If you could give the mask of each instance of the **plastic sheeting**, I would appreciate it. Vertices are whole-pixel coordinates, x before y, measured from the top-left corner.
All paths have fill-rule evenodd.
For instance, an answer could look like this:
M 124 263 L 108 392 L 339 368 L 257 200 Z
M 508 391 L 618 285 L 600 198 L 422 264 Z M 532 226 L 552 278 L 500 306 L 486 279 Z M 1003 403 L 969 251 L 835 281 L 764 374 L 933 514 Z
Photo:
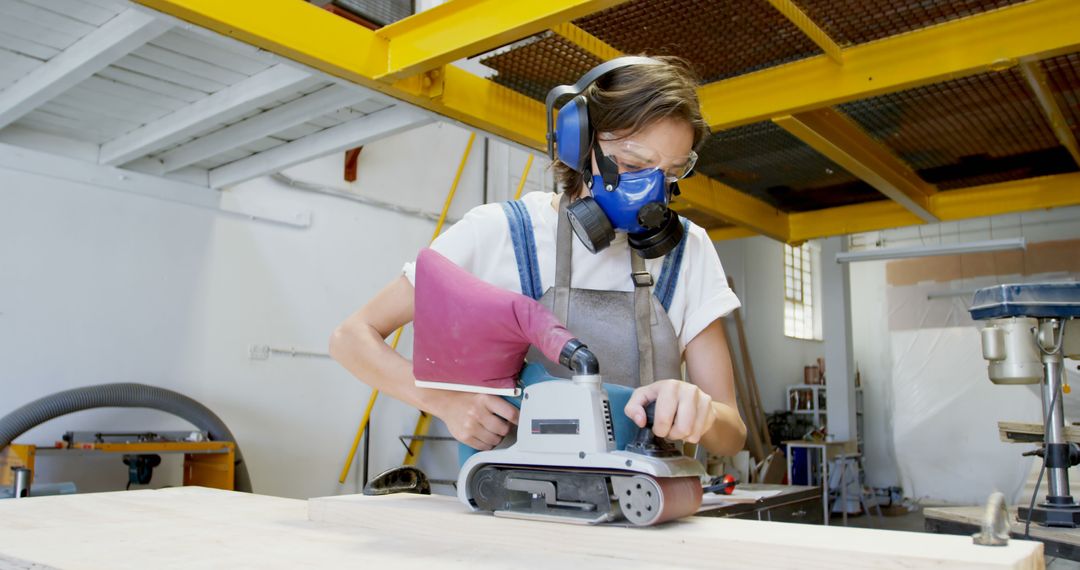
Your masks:
M 891 333 L 893 364 L 891 386 L 894 447 L 902 484 L 906 495 L 921 501 L 957 504 L 982 504 L 994 490 L 1002 491 L 1013 503 L 1018 497 L 1033 460 L 1019 455 L 1032 446 L 1001 442 L 997 425 L 998 421 L 1038 422 L 1042 421 L 1039 385 L 1013 386 L 994 385 L 988 378 L 986 361 L 982 360 L 978 327 L 967 326 L 895 331 Z

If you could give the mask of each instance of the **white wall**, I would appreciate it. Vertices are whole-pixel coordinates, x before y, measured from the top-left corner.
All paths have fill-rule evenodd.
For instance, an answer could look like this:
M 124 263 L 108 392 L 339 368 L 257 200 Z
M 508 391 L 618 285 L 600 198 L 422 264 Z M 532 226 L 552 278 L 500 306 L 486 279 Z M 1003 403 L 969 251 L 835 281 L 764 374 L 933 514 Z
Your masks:
M 1023 473 L 1031 462 L 1018 454 L 1029 447 L 1000 443 L 996 437 L 996 421 L 1039 421 L 1038 396 L 1032 387 L 995 386 L 988 381 L 977 342 L 960 351 L 958 343 L 939 339 L 966 339 L 977 326 L 965 311 L 972 292 L 975 288 L 1032 279 L 1017 275 L 990 276 L 945 283 L 925 283 L 904 287 L 890 287 L 886 281 L 886 261 L 851 263 L 852 323 L 855 358 L 861 372 L 865 410 L 865 464 L 868 484 L 877 487 L 904 485 L 908 496 L 944 502 L 969 503 L 995 486 L 1010 494 L 1018 491 L 1016 468 Z M 906 247 L 1024 236 L 1030 243 L 1080 238 L 1080 208 L 1063 208 L 861 234 L 851 237 L 854 250 L 881 247 Z M 933 447 L 941 454 L 932 466 L 939 471 L 918 470 L 927 456 L 918 422 L 949 432 L 951 437 L 938 439 Z M 920 406 L 899 406 L 903 402 L 945 401 L 959 397 L 954 386 L 968 386 L 957 406 L 947 409 L 927 408 L 923 416 L 911 416 Z M 918 341 L 926 354 L 895 354 L 893 346 Z M 1074 418 L 1075 398 L 1066 396 L 1067 417 Z M 906 322 L 905 330 L 891 330 L 889 320 Z M 1074 278 L 1067 275 L 1044 275 L 1048 279 Z M 929 300 L 927 295 L 951 295 Z M 932 474 L 936 477 L 919 478 L 919 474 Z M 1078 379 L 1073 366 L 1070 378 Z M 978 378 L 969 378 L 976 369 Z
M 783 335 L 784 278 L 783 243 L 764 237 L 715 242 L 724 270 L 734 279 L 736 293 L 742 303 L 742 315 L 755 376 L 757 380 L 763 408 L 767 412 L 786 409 L 786 386 L 803 382 L 803 367 L 813 363 L 817 357 L 824 357 L 824 344 L 819 341 L 794 339 Z
M 325 352 L 328 336 L 339 322 L 400 273 L 400 266 L 429 241 L 435 223 L 338 198 L 291 190 L 264 178 L 229 191 L 228 201 L 284 211 L 312 211 L 312 226 L 301 229 L 219 215 L 212 211 L 11 170 L 0 172 L 0 414 L 61 389 L 108 382 L 141 382 L 177 390 L 207 405 L 230 426 L 245 453 L 256 492 L 293 497 L 305 497 L 357 491 L 357 470 L 348 485 L 338 486 L 337 477 L 370 391 L 329 359 L 274 357 L 266 361 L 249 360 L 248 345 L 257 343 Z M 357 184 L 344 184 L 340 154 L 289 170 L 290 176 L 438 213 L 461 157 L 469 133 L 452 126 L 433 125 L 366 146 L 361 156 Z M 68 429 L 182 429 L 184 422 L 155 412 L 99 410 L 52 421 L 19 438 L 20 442 L 50 444 Z M 372 473 L 401 463 L 403 449 L 396 436 L 412 432 L 416 413 L 385 397 L 376 408 L 372 444 Z M 127 477 L 118 457 L 102 461 L 41 461 L 38 481 L 76 480 L 82 490 L 121 489 Z M 483 138 L 478 138 L 450 213 L 455 218 L 482 201 Z M 438 478 L 457 466 L 450 445 L 430 444 L 423 466 Z M 493 181 L 489 196 L 500 200 L 520 175 L 515 171 Z M 178 470 L 165 465 L 155 473 L 154 485 L 177 483 Z M 530 187 L 537 187 L 544 168 L 538 159 Z M 503 150 L 521 165 L 524 153 Z M 408 355 L 411 342 L 406 334 L 400 348 Z

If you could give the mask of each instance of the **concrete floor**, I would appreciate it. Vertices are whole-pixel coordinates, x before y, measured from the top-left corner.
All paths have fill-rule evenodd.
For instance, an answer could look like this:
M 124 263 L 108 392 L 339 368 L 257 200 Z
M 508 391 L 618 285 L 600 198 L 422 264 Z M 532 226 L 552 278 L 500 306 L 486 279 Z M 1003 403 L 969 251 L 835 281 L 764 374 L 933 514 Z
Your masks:
M 848 518 L 848 527 L 870 528 L 914 532 L 924 532 L 925 517 L 920 509 L 900 516 L 886 517 L 879 518 L 875 515 L 870 517 L 861 515 Z M 1047 570 L 1080 570 L 1080 562 L 1058 558 L 1047 558 Z M 842 525 L 840 515 L 835 515 L 829 524 Z

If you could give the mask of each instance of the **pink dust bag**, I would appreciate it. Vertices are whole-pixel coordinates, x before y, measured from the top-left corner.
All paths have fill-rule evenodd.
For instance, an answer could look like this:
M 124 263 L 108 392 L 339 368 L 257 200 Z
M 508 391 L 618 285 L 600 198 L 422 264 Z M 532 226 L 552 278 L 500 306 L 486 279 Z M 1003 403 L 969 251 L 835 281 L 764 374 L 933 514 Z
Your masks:
M 520 394 L 516 380 L 530 345 L 534 345 L 554 362 L 558 362 L 561 348 L 574 337 L 549 310 L 536 301 L 520 294 L 505 290 L 478 279 L 434 250 L 426 248 L 417 257 L 415 281 L 413 371 L 417 386 L 515 396 Z

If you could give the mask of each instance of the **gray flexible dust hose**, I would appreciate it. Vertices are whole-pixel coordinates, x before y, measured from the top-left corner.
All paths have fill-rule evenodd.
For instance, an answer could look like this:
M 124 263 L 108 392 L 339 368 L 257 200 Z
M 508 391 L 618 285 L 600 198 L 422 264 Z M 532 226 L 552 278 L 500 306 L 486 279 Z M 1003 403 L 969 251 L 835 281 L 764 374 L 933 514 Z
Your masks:
M 166 412 L 183 419 L 209 434 L 211 440 L 236 442 L 235 438 L 222 420 L 206 407 L 194 400 L 171 390 L 135 383 L 117 383 L 84 387 L 63 391 L 38 399 L 17 409 L 0 419 L 0 451 L 16 438 L 38 425 L 67 414 L 90 409 L 112 407 L 135 408 L 147 408 Z M 235 469 L 234 490 L 252 492 L 251 482 L 238 443 L 235 448 Z

